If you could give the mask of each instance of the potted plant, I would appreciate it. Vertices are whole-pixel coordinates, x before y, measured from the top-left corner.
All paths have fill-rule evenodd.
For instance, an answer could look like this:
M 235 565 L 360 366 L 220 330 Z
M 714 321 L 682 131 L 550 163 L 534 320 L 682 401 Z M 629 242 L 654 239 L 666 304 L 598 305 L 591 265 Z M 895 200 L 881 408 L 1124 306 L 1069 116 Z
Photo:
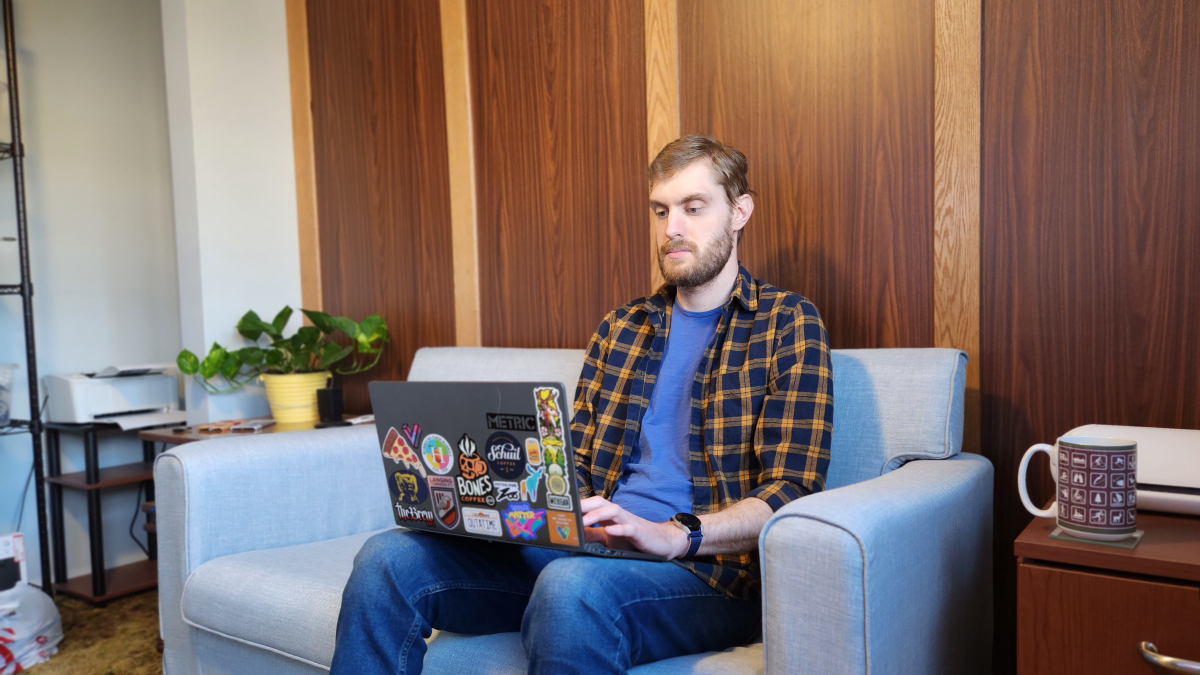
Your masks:
M 238 322 L 237 331 L 251 343 L 239 349 L 229 350 L 215 342 L 203 360 L 185 348 L 176 358 L 180 372 L 192 376 L 210 395 L 231 392 L 258 378 L 263 379 L 273 416 L 278 423 L 312 422 L 318 419 L 316 391 L 327 386 L 333 374 L 347 375 L 365 371 L 376 365 L 381 355 L 383 344 L 389 340 L 386 324 L 378 314 L 373 314 L 358 322 L 316 311 L 300 309 L 313 325 L 300 327 L 293 335 L 284 337 L 283 331 L 293 314 L 293 309 L 286 305 L 269 323 L 249 310 Z M 349 344 L 342 345 L 332 339 L 336 332 L 349 337 Z

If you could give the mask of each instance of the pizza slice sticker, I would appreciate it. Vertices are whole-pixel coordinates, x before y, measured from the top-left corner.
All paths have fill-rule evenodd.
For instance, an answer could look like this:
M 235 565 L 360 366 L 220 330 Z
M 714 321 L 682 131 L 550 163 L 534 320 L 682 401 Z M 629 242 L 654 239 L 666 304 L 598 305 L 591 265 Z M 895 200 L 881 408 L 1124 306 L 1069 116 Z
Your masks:
M 427 478 L 427 473 L 411 444 L 392 427 L 386 436 L 382 446 L 383 454 L 398 464 L 403 464 L 406 468 L 416 472 L 423 478 Z M 420 428 L 418 424 L 416 427 L 418 435 Z M 407 432 L 409 425 L 404 425 Z

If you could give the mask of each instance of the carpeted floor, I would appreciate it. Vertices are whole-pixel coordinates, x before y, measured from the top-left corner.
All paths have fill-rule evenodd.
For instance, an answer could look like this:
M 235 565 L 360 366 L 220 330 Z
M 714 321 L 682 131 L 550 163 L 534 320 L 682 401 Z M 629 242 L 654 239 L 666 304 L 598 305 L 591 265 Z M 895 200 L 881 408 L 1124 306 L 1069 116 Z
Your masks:
M 156 649 L 159 635 L 157 591 L 152 590 L 112 601 L 104 608 L 98 608 L 79 600 L 60 595 L 56 599 L 63 620 L 64 638 L 56 655 L 46 662 L 26 671 L 36 675 L 161 675 L 161 656 Z

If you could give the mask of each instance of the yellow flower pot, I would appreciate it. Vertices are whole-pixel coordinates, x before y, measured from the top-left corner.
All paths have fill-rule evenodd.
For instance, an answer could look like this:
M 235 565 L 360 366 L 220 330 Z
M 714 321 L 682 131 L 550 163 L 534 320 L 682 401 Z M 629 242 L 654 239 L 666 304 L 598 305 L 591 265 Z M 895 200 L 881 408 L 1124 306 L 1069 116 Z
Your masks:
M 325 388 L 331 375 L 328 371 L 314 373 L 282 374 L 263 374 L 261 377 L 264 383 L 269 404 L 274 418 L 278 424 L 309 423 L 319 421 L 316 390 Z

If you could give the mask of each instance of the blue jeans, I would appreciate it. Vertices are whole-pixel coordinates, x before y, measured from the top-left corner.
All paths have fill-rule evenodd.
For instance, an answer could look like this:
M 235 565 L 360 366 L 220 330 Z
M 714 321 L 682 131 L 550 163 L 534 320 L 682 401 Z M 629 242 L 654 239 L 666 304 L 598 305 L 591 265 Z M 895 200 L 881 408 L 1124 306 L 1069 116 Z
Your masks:
M 420 532 L 391 530 L 370 538 L 355 559 L 354 568 L 343 594 L 331 675 L 413 675 L 420 673 L 431 628 L 470 635 L 520 631 L 532 674 L 623 673 L 634 665 L 680 655 L 723 649 L 747 643 L 758 634 L 761 620 L 761 600 L 734 600 L 707 585 L 687 569 L 671 563 L 601 558 L 547 549 Z

